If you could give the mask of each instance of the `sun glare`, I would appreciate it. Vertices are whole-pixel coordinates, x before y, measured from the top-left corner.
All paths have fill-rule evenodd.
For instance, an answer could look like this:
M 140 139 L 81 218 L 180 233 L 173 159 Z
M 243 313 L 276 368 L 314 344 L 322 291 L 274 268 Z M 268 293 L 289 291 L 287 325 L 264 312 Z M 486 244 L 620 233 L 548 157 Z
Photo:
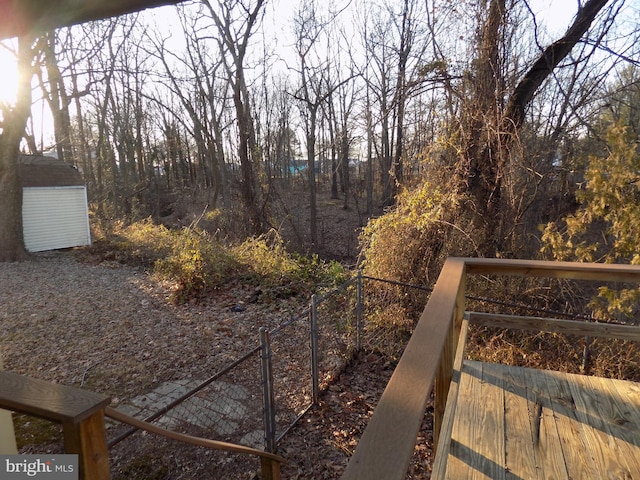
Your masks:
M 7 44 L 3 43 L 0 47 L 0 103 L 5 104 L 14 104 L 16 100 L 18 71 L 17 73 L 17 59 L 15 55 Z

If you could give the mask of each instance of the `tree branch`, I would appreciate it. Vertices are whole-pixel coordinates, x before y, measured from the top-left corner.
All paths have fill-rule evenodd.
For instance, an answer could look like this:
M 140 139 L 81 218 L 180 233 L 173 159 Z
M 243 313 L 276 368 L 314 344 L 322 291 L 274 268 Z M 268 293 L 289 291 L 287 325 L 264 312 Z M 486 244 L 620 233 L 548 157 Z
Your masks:
M 589 0 L 579 10 L 573 23 L 566 32 L 564 36 L 546 48 L 518 84 L 510 97 L 505 113 L 505 120 L 509 122 L 517 129 L 523 122 L 526 109 L 537 90 L 553 71 L 566 57 L 590 27 L 595 18 L 610 0 Z

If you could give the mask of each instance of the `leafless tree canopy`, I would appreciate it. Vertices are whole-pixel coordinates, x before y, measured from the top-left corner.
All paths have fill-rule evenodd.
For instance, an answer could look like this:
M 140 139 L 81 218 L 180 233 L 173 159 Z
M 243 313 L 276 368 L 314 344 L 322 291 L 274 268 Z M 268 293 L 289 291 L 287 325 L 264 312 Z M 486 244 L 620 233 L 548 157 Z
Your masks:
M 34 78 L 22 88 L 18 105 L 3 105 L 0 219 L 0 258 L 20 258 L 19 196 L 13 171 L 18 148 L 33 152 L 50 152 L 81 169 L 87 183 L 92 209 L 99 218 L 136 220 L 148 216 L 173 226 L 185 223 L 189 210 L 224 212 L 229 219 L 225 225 L 239 235 L 257 235 L 273 227 L 293 229 L 301 249 L 312 250 L 322 242 L 322 225 L 318 224 L 319 197 L 325 190 L 346 209 L 357 209 L 364 222 L 374 211 L 393 206 L 399 193 L 428 181 L 465 194 L 464 212 L 471 212 L 480 255 L 506 251 L 517 230 L 528 229 L 547 218 L 554 202 L 571 195 L 576 182 L 564 174 L 587 142 L 598 142 L 598 125 L 611 100 L 613 79 L 619 92 L 636 86 L 636 76 L 621 73 L 636 68 L 638 44 L 635 5 L 621 0 L 594 0 L 576 2 L 563 30 L 551 32 L 544 30 L 549 18 L 528 0 L 489 0 L 478 2 L 359 0 L 297 2 L 292 9 L 267 0 L 204 0 L 51 30 L 52 28 L 174 1 L 98 2 L 88 11 L 67 10 L 67 16 L 43 20 L 53 2 L 24 1 L 11 14 L 24 21 L 13 27 L 3 20 L 0 35 L 22 34 L 24 25 L 38 25 L 35 41 L 20 40 L 21 68 Z M 33 95 L 33 108 L 48 111 L 52 124 L 44 134 L 40 125 L 28 118 Z M 460 212 L 451 212 L 450 224 L 460 221 Z M 304 192 L 292 205 L 292 191 Z M 68 2 L 57 2 L 60 12 Z

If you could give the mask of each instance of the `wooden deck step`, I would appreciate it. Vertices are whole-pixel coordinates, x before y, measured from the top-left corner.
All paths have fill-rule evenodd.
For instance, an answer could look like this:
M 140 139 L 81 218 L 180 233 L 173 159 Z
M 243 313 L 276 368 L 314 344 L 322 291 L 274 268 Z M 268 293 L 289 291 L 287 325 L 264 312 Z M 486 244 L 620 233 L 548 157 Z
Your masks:
M 451 440 L 448 446 L 440 445 L 436 461 L 446 461 L 443 478 L 452 479 L 612 479 L 640 479 L 640 384 L 624 381 L 468 361 L 464 361 L 462 367 L 456 408 L 452 423 Z

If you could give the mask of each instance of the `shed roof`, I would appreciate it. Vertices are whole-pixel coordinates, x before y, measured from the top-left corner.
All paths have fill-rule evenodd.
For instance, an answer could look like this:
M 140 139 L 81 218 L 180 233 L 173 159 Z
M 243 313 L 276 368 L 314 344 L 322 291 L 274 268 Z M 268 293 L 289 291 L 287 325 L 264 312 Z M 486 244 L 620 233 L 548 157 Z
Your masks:
M 64 186 L 82 186 L 85 184 L 81 174 L 75 167 L 65 162 L 52 157 L 37 155 L 20 155 L 19 162 L 19 171 L 22 187 L 41 187 Z

